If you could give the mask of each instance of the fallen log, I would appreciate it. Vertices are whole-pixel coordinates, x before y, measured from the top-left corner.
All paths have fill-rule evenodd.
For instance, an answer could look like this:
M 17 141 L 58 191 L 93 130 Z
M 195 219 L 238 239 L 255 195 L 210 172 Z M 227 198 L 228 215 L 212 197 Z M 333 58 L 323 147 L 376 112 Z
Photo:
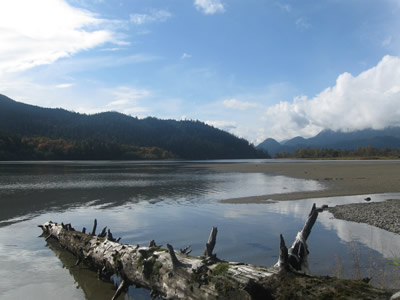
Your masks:
M 62 248 L 56 239 L 51 238 L 47 242 L 46 247 L 48 247 L 60 261 L 64 269 L 68 271 L 73 280 L 82 292 L 85 299 L 106 299 L 111 300 L 115 292 L 115 284 L 112 279 L 110 280 L 99 280 L 97 273 L 92 270 L 85 265 L 84 264 L 80 265 L 76 265 L 77 258 L 71 253 Z M 29 299 L 29 295 L 24 298 Z M 52 297 L 56 299 L 58 297 Z
M 55 238 L 60 245 L 78 257 L 77 262 L 84 262 L 99 273 L 100 278 L 116 274 L 121 277 L 121 283 L 112 299 L 116 299 L 122 291 L 132 284 L 140 287 L 144 287 L 152 291 L 150 295 L 168 299 L 301 299 L 314 299 L 330 293 L 336 293 L 344 291 L 354 293 L 361 291 L 360 296 L 352 299 L 387 299 L 389 294 L 385 291 L 376 289 L 366 283 L 337 279 L 306 276 L 308 272 L 307 257 L 309 253 L 306 241 L 319 214 L 314 204 L 303 228 L 298 234 L 292 246 L 287 250 L 282 234 L 279 261 L 274 267 L 264 267 L 241 263 L 224 261 L 216 257 L 212 252 L 216 242 L 217 228 L 213 227 L 203 255 L 198 257 L 188 255 L 188 247 L 176 253 L 172 245 L 167 244 L 167 248 L 163 248 L 152 241 L 149 246 L 129 245 L 120 244 L 112 236 L 111 231 L 105 238 L 105 229 L 96 237 L 95 232 L 97 224 L 95 220 L 92 232 L 88 234 L 74 230 L 71 225 L 58 224 L 50 221 L 40 226 L 44 233 L 48 235 L 46 239 Z M 307 285 L 306 292 L 301 290 Z

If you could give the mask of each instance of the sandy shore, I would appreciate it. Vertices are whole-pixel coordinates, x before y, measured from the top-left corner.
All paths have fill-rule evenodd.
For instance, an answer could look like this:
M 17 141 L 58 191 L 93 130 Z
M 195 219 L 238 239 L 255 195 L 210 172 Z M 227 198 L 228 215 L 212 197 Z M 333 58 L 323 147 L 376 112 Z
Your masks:
M 211 168 L 218 171 L 233 172 L 266 173 L 318 181 L 325 186 L 325 190 L 310 192 L 301 192 L 281 194 L 275 194 L 223 200 L 222 202 L 229 203 L 264 203 L 268 200 L 292 200 L 310 198 L 317 198 L 335 196 L 359 195 L 400 192 L 400 160 L 354 161 L 312 161 L 307 160 L 294 162 L 288 161 L 273 161 L 265 163 L 231 163 L 209 164 L 202 164 L 196 167 L 204 167 Z

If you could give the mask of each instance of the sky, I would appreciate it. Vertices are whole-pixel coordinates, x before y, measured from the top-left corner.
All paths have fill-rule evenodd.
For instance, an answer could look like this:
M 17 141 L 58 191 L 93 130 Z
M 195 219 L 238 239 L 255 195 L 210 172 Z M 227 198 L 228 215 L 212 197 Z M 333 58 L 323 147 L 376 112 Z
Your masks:
M 248 140 L 256 145 L 268 138 L 283 140 L 297 136 L 310 137 L 325 129 L 350 131 L 368 128 L 381 129 L 388 126 L 400 126 L 400 0 L 195 0 L 0 0 L 0 93 L 20 102 L 90 114 L 107 111 L 115 111 L 141 118 L 149 116 L 165 119 L 199 120 Z

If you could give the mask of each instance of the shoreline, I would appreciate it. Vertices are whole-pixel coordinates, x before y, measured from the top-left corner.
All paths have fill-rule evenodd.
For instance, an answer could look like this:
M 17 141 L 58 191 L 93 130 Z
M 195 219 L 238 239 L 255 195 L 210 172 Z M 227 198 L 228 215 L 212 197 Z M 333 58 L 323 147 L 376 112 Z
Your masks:
M 385 230 L 400 235 L 400 219 L 398 213 L 400 210 L 400 199 L 389 199 L 383 202 L 359 203 L 340 205 L 333 207 L 329 207 L 327 210 L 332 213 L 335 218 L 359 223 L 365 223 Z
M 374 194 L 395 193 L 400 192 L 400 159 L 391 161 L 308 161 L 265 163 L 210 164 L 204 167 L 223 172 L 237 172 L 264 173 L 317 181 L 323 183 L 326 189 L 317 191 L 274 194 L 221 200 L 220 203 L 239 204 L 266 204 L 280 201 L 297 200 L 311 198 L 322 198 L 338 196 L 365 195 L 373 196 Z M 400 234 L 400 219 L 398 213 L 400 209 L 400 199 L 388 199 L 385 201 L 338 205 L 328 209 L 336 219 L 368 224 L 396 234 Z
M 263 195 L 220 200 L 223 203 L 235 203 L 239 204 L 252 203 L 267 203 L 271 200 L 283 201 L 288 200 L 296 200 L 310 198 L 318 198 L 338 196 L 363 195 L 370 195 L 384 193 L 395 193 L 400 192 L 400 160 L 391 160 L 377 161 L 290 161 L 247 163 L 218 163 L 196 164 L 197 167 L 209 168 L 216 171 L 223 172 L 263 173 L 317 181 L 321 183 L 326 187 L 322 190 Z

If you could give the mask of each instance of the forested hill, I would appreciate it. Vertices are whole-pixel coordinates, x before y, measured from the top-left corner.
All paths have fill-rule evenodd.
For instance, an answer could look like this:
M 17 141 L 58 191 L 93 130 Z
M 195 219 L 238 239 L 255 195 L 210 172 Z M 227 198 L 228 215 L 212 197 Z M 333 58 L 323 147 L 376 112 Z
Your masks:
M 188 159 L 224 159 L 255 158 L 266 157 L 261 151 L 257 150 L 245 140 L 201 122 L 195 121 L 162 120 L 154 118 L 139 119 L 116 112 L 107 112 L 90 115 L 76 113 L 61 109 L 49 109 L 17 102 L 0 94 L 0 159 L 4 160 L 15 159 L 167 159 L 171 158 Z

